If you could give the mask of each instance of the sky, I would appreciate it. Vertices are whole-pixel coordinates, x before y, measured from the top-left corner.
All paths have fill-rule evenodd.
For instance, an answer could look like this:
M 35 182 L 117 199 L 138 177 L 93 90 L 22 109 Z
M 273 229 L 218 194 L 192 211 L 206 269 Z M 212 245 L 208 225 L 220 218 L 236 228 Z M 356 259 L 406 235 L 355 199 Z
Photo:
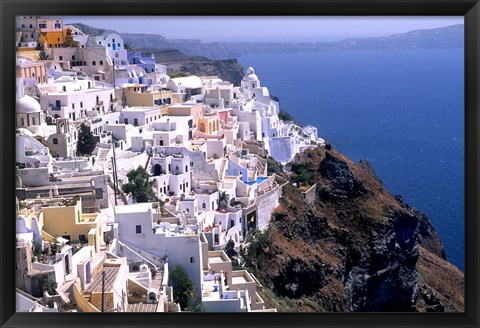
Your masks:
M 402 33 L 417 29 L 428 29 L 464 23 L 464 16 L 360 16 L 356 17 L 336 16 L 283 16 L 258 16 L 254 17 L 238 16 L 116 16 L 63 16 L 65 24 L 82 23 L 93 27 L 111 29 L 120 33 L 138 33 L 159 34 L 169 39 L 197 39 L 210 42 L 216 41 L 336 41 L 353 37 L 368 37 L 383 36 Z

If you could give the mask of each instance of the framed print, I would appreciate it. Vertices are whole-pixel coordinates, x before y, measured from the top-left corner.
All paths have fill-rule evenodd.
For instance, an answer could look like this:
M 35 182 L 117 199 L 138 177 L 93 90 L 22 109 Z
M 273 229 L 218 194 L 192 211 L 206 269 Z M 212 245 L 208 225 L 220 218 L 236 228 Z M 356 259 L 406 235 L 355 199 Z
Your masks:
M 2 162 L 3 253 L 1 327 L 34 326 L 335 326 L 478 327 L 478 107 L 479 9 L 477 1 L 369 2 L 299 2 L 143 1 L 132 3 L 122 0 L 80 1 L 73 3 L 22 0 L 2 2 Z

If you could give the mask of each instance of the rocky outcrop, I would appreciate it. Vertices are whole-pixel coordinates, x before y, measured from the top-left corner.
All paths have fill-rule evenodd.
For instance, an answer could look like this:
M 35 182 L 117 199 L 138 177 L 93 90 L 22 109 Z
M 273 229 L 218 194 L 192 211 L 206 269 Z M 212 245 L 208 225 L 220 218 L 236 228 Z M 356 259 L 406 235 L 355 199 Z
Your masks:
M 204 76 L 217 76 L 222 80 L 231 82 L 235 85 L 239 85 L 243 76 L 243 68 L 236 59 L 212 60 L 202 56 L 190 56 L 176 49 L 165 49 L 143 48 L 139 50 L 146 54 L 153 54 L 157 62 L 166 65 L 169 73 L 181 74 L 183 76 L 191 75 Z
M 307 151 L 295 160 L 297 164 L 301 163 L 314 178 L 318 190 L 315 204 L 310 205 L 306 203 L 297 189 L 290 184 L 285 185 L 280 205 L 275 211 L 268 231 L 269 245 L 256 268 L 252 268 L 263 283 L 280 297 L 296 300 L 297 309 L 308 311 L 321 308 L 326 311 L 399 311 L 403 312 L 426 311 L 463 311 L 463 298 L 462 289 L 456 290 L 447 286 L 439 277 L 449 274 L 449 285 L 463 287 L 463 274 L 452 265 L 445 261 L 445 253 L 441 242 L 427 217 L 388 192 L 376 176 L 369 162 L 356 164 L 335 150 L 318 147 Z M 295 179 L 295 173 L 291 173 L 290 179 Z

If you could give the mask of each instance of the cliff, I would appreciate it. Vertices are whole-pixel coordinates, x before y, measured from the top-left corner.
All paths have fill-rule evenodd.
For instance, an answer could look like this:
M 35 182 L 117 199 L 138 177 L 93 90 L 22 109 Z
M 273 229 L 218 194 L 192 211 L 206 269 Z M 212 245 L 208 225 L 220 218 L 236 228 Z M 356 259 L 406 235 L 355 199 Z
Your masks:
M 169 40 L 160 35 L 154 34 L 120 34 L 125 41 L 131 44 L 137 49 L 146 48 L 174 48 L 192 56 L 204 56 L 215 59 L 234 58 L 247 54 L 274 53 L 282 53 L 314 51 L 353 50 L 387 49 L 422 49 L 445 48 L 463 48 L 463 42 L 464 26 L 460 24 L 440 28 L 416 30 L 404 33 L 379 37 L 361 38 L 353 38 L 331 42 L 326 42 L 319 40 L 315 42 L 204 42 L 200 40 L 183 39 L 175 40 Z
M 145 34 L 119 33 L 125 42 L 137 49 L 176 49 L 189 56 L 202 56 L 215 59 L 237 58 L 246 54 L 277 53 L 316 51 L 350 50 L 393 49 L 406 49 L 463 48 L 464 24 L 459 24 L 440 28 L 416 30 L 404 33 L 379 37 L 361 38 L 353 38 L 331 42 L 325 42 L 320 40 L 313 42 L 206 42 L 194 39 L 167 39 L 160 34 Z M 85 33 L 97 35 L 113 32 L 112 30 L 94 28 L 84 24 L 77 23 L 73 24 Z
M 146 48 L 141 50 L 142 53 L 154 55 L 157 62 L 167 66 L 167 72 L 174 77 L 178 75 L 183 76 L 191 75 L 206 76 L 217 76 L 222 80 L 231 82 L 235 85 L 239 85 L 244 74 L 243 72 L 243 68 L 236 59 L 211 60 L 211 59 L 201 56 L 189 56 L 176 49 L 158 49 Z
M 243 67 L 238 63 L 237 59 L 219 59 L 213 60 L 204 56 L 206 55 L 213 54 L 213 58 L 228 58 L 227 53 L 221 51 L 219 47 L 214 47 L 209 43 L 203 43 L 197 40 L 167 40 L 163 36 L 156 34 L 137 34 L 121 33 L 122 39 L 131 47 L 131 51 L 140 51 L 145 55 L 154 54 L 156 62 L 167 66 L 167 71 L 173 76 L 185 76 L 189 75 L 212 76 L 217 76 L 223 80 L 232 82 L 235 85 L 239 85 L 243 76 Z M 86 34 L 99 35 L 116 32 L 112 30 L 95 28 L 81 23 L 74 23 L 73 25 Z M 193 49 L 203 49 L 206 51 L 196 51 Z M 184 52 L 186 52 L 194 55 L 189 55 Z M 198 53 L 205 53 L 199 56 Z M 197 44 L 203 44 L 199 47 Z
M 254 237 L 244 254 L 247 264 L 268 290 L 263 295 L 270 305 L 279 307 L 279 311 L 327 311 L 342 312 L 365 311 L 448 311 L 452 312 L 463 311 L 464 302 L 463 295 L 464 280 L 463 273 L 446 261 L 444 248 L 429 219 L 423 214 L 403 202 L 401 198 L 392 196 L 378 179 L 368 162 L 355 163 L 328 146 L 309 150 L 295 158 L 291 175 L 285 176 L 299 185 L 307 182 L 316 184 L 316 202 L 309 206 L 297 188 L 290 184 L 285 185 L 280 205 L 275 211 L 269 228 L 266 233 Z

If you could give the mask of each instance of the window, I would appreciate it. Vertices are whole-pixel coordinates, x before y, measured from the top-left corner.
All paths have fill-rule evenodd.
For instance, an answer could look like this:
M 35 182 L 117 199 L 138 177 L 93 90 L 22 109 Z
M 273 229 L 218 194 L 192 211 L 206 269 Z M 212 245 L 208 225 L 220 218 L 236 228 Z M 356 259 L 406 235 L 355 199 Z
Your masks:
M 115 39 L 112 39 L 112 42 L 115 43 Z
M 142 232 L 141 225 L 137 225 L 135 226 L 136 228 L 136 234 L 141 234 Z
M 101 65 L 103 65 L 103 60 L 100 60 L 99 63 Z
M 63 60 L 63 56 L 59 56 L 59 60 Z
M 96 61 L 92 61 L 92 66 L 95 66 L 96 65 Z
M 53 144 L 58 144 L 58 138 L 53 138 L 53 142 L 52 140 Z
M 81 244 L 84 244 L 88 242 L 88 241 L 85 234 L 80 234 L 79 233 L 78 238 Z
M 39 23 L 39 28 L 40 28 L 43 29 L 41 28 L 46 28 L 46 23 Z
M 128 120 L 126 117 L 124 120 L 124 124 L 128 124 Z
M 111 44 L 109 43 L 106 45 L 109 47 L 111 47 Z
M 138 119 L 135 118 L 134 121 L 134 126 L 138 126 Z
M 72 103 L 72 109 L 75 109 L 75 105 L 76 104 Z
M 83 108 L 83 102 L 80 102 L 80 108 Z
M 21 121 L 21 126 L 24 126 L 25 124 L 25 120 L 22 116 Z
M 192 257 L 190 257 L 190 263 L 195 263 L 195 259 L 192 255 Z
M 206 204 L 204 203 L 202 203 L 202 209 L 206 209 Z
M 55 29 L 60 29 L 61 28 L 61 24 L 57 22 L 56 24 L 55 22 Z
M 69 245 L 70 244 L 71 236 L 66 234 L 61 236 L 63 237 L 61 238 L 67 239 L 68 240 L 67 244 Z
M 75 56 L 73 54 L 72 56 L 72 60 L 75 60 Z

